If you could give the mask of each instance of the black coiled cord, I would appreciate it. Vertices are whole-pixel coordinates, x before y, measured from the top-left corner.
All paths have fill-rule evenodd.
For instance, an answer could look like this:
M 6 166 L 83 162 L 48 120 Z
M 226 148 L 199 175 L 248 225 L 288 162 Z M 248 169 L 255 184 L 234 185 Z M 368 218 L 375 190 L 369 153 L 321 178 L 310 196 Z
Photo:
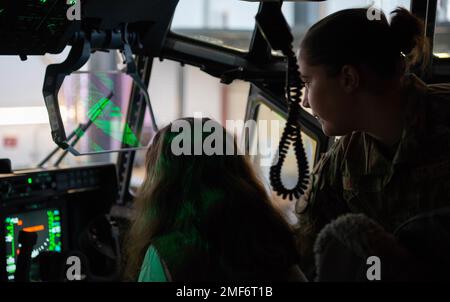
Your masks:
M 288 196 L 291 201 L 294 196 L 297 200 L 304 192 L 308 184 L 309 170 L 308 163 L 301 136 L 301 125 L 299 121 L 301 109 L 300 105 L 302 93 L 302 83 L 300 79 L 300 75 L 296 57 L 292 47 L 282 52 L 287 58 L 288 69 L 286 83 L 286 92 L 289 109 L 287 122 L 280 141 L 278 149 L 278 161 L 271 166 L 270 171 L 270 179 L 273 190 L 284 199 Z M 295 187 L 291 189 L 287 189 L 282 182 L 281 177 L 281 170 L 291 144 L 293 144 L 297 163 L 298 173 L 298 179 Z

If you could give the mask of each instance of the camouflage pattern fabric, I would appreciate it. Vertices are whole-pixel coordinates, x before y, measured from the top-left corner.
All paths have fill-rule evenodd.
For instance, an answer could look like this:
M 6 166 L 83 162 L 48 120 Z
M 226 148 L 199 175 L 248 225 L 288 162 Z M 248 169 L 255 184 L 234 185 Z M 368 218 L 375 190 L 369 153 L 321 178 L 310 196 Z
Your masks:
M 319 231 L 332 220 L 345 213 L 362 213 L 380 223 L 386 231 L 393 232 L 402 222 L 422 212 L 450 205 L 450 84 L 427 85 L 414 75 L 408 75 L 405 79 L 407 99 L 404 126 L 400 141 L 391 151 L 391 157 L 374 138 L 363 132 L 354 132 L 339 139 L 327 153 L 323 154 L 312 173 L 308 190 L 297 203 L 296 210 L 299 220 L 297 227 L 298 242 L 301 253 L 301 267 L 308 277 L 314 276 L 313 244 Z

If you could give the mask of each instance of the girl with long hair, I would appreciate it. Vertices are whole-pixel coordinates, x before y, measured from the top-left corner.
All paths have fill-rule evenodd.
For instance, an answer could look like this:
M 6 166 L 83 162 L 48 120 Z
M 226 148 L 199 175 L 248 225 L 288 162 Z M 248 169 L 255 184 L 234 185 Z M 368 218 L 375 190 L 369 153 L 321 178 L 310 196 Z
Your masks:
M 271 203 L 263 185 L 255 174 L 246 156 L 240 153 L 233 138 L 218 123 L 208 119 L 185 118 L 176 121 L 159 131 L 147 153 L 146 176 L 135 204 L 135 218 L 132 224 L 126 244 L 126 276 L 127 280 L 152 281 L 221 281 L 252 280 L 303 280 L 303 276 L 297 265 L 298 259 L 293 231 L 280 213 Z M 218 152 L 212 154 L 206 150 L 197 150 L 198 146 L 202 147 L 209 146 Z M 211 141 L 213 133 L 222 135 L 222 139 Z M 178 149 L 186 151 L 181 153 Z

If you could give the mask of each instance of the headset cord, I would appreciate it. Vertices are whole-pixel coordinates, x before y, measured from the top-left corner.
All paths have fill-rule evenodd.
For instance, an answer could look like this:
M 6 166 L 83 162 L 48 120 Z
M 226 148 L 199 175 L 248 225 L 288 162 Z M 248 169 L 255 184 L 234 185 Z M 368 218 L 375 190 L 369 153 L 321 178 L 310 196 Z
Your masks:
M 287 58 L 288 69 L 286 83 L 286 90 L 288 106 L 288 119 L 279 144 L 278 151 L 278 159 L 275 155 L 274 162 L 270 169 L 270 179 L 273 190 L 284 199 L 288 196 L 291 201 L 294 196 L 297 200 L 303 194 L 306 189 L 308 183 L 309 173 L 308 163 L 302 140 L 300 118 L 301 109 L 300 105 L 302 93 L 302 83 L 300 79 L 300 75 L 296 57 L 291 45 L 290 48 L 282 52 Z M 281 179 L 281 173 L 282 167 L 288 153 L 289 147 L 292 143 L 294 150 L 297 163 L 298 177 L 296 185 L 291 189 L 286 188 Z

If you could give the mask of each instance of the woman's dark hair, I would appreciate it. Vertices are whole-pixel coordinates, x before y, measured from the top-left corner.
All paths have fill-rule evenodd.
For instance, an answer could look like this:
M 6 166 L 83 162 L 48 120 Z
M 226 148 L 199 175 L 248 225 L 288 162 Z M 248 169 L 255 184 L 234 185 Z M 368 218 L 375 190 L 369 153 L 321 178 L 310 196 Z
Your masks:
M 216 256 L 211 259 L 217 259 L 230 274 L 223 279 L 239 279 L 233 272 L 251 272 L 261 278 L 277 278 L 276 273 L 285 270 L 297 261 L 297 253 L 293 231 L 279 211 L 274 208 L 262 184 L 255 174 L 246 156 L 239 154 L 234 138 L 219 124 L 209 119 L 184 118 L 176 121 L 159 131 L 147 153 L 146 177 L 135 202 L 135 216 L 126 241 L 126 280 L 136 280 L 147 248 L 157 239 L 176 232 L 190 236 L 195 233 L 208 248 L 208 252 Z M 199 134 L 194 123 L 199 123 L 201 129 L 208 123 L 223 133 L 223 140 L 215 142 L 214 146 L 223 151 L 225 155 L 206 155 L 204 150 L 201 155 L 193 155 L 195 142 L 205 144 L 212 132 L 201 130 L 200 139 L 194 133 Z M 180 136 L 191 139 L 192 144 L 186 147 L 192 153 L 175 155 L 173 147 L 180 144 Z M 173 125 L 183 123 L 194 131 L 188 132 L 174 130 Z M 181 256 L 184 251 L 175 251 Z M 218 267 L 220 263 L 210 263 Z M 274 273 L 270 276 L 263 273 Z
M 381 78 L 392 78 L 403 75 L 406 69 L 421 62 L 424 69 L 429 57 L 429 44 L 424 35 L 424 23 L 405 9 L 399 7 L 391 13 L 392 17 L 390 25 L 383 12 L 371 8 L 371 12 L 366 8 L 350 9 L 342 10 L 328 16 L 312 26 L 306 34 L 300 46 L 302 55 L 309 65 L 325 65 L 330 75 L 337 75 L 342 67 L 347 64 L 366 67 Z

